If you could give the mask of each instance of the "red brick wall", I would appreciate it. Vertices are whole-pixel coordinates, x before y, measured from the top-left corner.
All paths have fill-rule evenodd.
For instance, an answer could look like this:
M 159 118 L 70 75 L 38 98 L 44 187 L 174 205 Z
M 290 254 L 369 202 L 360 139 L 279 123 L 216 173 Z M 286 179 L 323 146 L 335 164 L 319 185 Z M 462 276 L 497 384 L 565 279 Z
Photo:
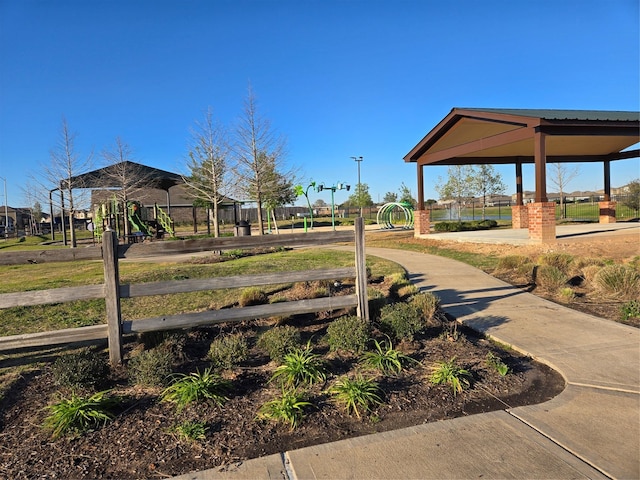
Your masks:
M 414 213 L 414 236 L 418 236 L 430 233 L 430 212 L 427 210 L 415 210 Z
M 603 201 L 599 203 L 599 223 L 604 224 L 612 223 L 616 223 L 616 202 L 610 201 Z
M 512 211 L 512 229 L 521 229 L 528 228 L 528 207 L 525 205 L 515 205 L 511 207 Z
M 536 243 L 550 243 L 555 242 L 556 238 L 555 207 L 555 202 L 537 202 L 528 204 L 528 223 L 529 238 Z

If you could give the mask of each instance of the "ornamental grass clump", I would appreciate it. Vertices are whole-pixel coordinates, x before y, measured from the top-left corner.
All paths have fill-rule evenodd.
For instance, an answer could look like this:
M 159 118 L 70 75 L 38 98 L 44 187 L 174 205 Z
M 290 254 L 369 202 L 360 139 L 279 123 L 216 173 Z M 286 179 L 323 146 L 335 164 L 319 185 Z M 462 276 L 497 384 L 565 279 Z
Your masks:
M 416 362 L 412 358 L 393 348 L 393 345 L 390 339 L 380 342 L 374 339 L 373 342 L 375 347 L 373 351 L 364 352 L 360 358 L 360 363 L 366 367 L 377 370 L 386 375 L 394 375 L 398 374 L 403 370 L 404 366 L 411 362 Z
M 229 388 L 230 383 L 212 371 L 212 368 L 207 368 L 202 372 L 198 371 L 187 374 L 175 374 L 173 377 L 173 383 L 162 392 L 160 401 L 173 403 L 177 405 L 178 412 L 182 411 L 188 404 L 195 402 L 203 401 L 221 405 L 227 400 L 225 393 Z
M 45 419 L 43 427 L 51 431 L 52 437 L 56 439 L 63 435 L 72 434 L 79 435 L 105 424 L 114 418 L 113 409 L 120 404 L 121 398 L 110 396 L 108 390 L 95 393 L 89 396 L 80 396 L 73 393 L 70 398 L 64 398 L 46 408 L 50 413 Z
M 345 377 L 336 381 L 329 391 L 334 397 L 336 402 L 342 405 L 348 414 L 354 413 L 360 419 L 360 410 L 370 412 L 371 408 L 382 403 L 381 395 L 382 393 L 377 382 L 372 379 L 366 378 L 361 375 L 358 375 L 354 378 Z
M 301 385 L 310 386 L 316 383 L 324 382 L 326 379 L 326 371 L 322 361 L 319 355 L 313 353 L 310 343 L 307 343 L 306 348 L 296 348 L 285 354 L 282 365 L 278 366 L 269 381 L 280 381 L 282 385 L 292 387 L 297 387 Z
M 304 416 L 304 411 L 306 407 L 312 406 L 312 404 L 306 400 L 306 394 L 293 389 L 287 389 L 283 387 L 280 396 L 263 404 L 258 411 L 257 418 L 288 424 L 292 430 L 296 428 Z
M 543 289 L 549 292 L 556 292 L 561 288 L 565 286 L 569 279 L 567 275 L 562 270 L 555 266 L 551 265 L 541 265 L 537 268 L 536 275 L 536 284 Z
M 422 292 L 411 297 L 410 302 L 416 309 L 419 314 L 422 318 L 422 320 L 426 326 L 432 325 L 434 326 L 438 324 L 438 316 L 440 309 L 440 300 L 436 295 L 430 292 Z
M 541 255 L 538 259 L 538 264 L 552 266 L 556 268 L 562 272 L 566 275 L 568 275 L 571 265 L 575 258 L 571 255 L 563 253 L 548 253 Z
M 454 396 L 470 386 L 471 373 L 457 364 L 454 357 L 448 361 L 440 362 L 436 363 L 431 369 L 430 381 L 435 385 L 448 385 L 451 389 L 454 395 Z
M 594 283 L 596 287 L 602 294 L 610 296 L 617 296 L 624 299 L 637 299 L 640 294 L 640 272 L 630 266 L 626 265 L 615 264 L 603 267 L 594 277 Z
M 248 287 L 250 288 L 243 289 L 240 295 L 239 301 L 239 305 L 242 307 L 267 304 L 269 300 L 267 295 L 262 289 L 255 287 Z
M 370 326 L 368 321 L 356 316 L 343 316 L 331 322 L 327 329 L 327 341 L 331 351 L 344 351 L 357 354 L 365 350 L 370 334 Z

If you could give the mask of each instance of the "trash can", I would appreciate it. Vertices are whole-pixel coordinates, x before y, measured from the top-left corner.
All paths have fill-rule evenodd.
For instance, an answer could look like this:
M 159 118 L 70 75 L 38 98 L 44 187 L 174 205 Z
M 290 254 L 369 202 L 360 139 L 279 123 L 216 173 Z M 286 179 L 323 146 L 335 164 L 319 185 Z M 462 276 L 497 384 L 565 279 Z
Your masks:
M 247 221 L 243 220 L 242 220 L 235 225 L 235 236 L 250 236 L 251 234 L 251 229 L 250 225 Z

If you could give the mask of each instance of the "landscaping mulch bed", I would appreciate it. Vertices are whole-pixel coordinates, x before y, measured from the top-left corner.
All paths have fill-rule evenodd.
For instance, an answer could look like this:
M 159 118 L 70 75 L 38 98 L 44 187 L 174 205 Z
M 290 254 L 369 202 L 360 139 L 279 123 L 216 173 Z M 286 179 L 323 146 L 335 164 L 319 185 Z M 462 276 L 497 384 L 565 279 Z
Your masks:
M 26 371 L 4 396 L 0 406 L 0 477 L 15 479 L 162 478 L 239 462 L 252 458 L 318 444 L 456 417 L 546 401 L 562 391 L 565 383 L 558 373 L 513 351 L 506 351 L 460 326 L 456 340 L 448 321 L 396 346 L 417 362 L 397 376 L 378 377 L 385 403 L 360 417 L 348 414 L 325 392 L 336 378 L 355 371 L 357 363 L 353 356 L 329 351 L 322 339 L 332 318 L 326 315 L 290 318 L 286 323 L 300 328 L 304 342 L 312 338 L 315 352 L 323 355 L 331 373 L 325 384 L 314 386 L 309 390 L 309 400 L 314 406 L 305 410 L 305 417 L 294 431 L 286 425 L 255 419 L 260 405 L 276 396 L 280 388 L 268 382 L 276 366 L 256 345 L 257 335 L 274 324 L 266 321 L 248 322 L 239 326 L 195 329 L 187 332 L 179 371 L 190 372 L 208 367 L 206 356 L 210 343 L 218 334 L 233 330 L 253 333 L 249 360 L 224 376 L 232 382 L 228 401 L 222 406 L 203 404 L 190 405 L 178 414 L 174 404 L 159 402 L 160 388 L 142 388 L 128 385 L 126 367 L 112 371 L 108 387 L 126 398 L 116 418 L 105 426 L 75 438 L 65 437 L 54 440 L 42 426 L 46 413 L 45 407 L 56 399 L 60 389 L 53 381 L 50 361 Z M 432 385 L 429 381 L 430 365 L 455 357 L 457 363 L 474 373 L 470 388 L 455 396 L 449 387 Z M 208 428 L 206 439 L 199 441 L 185 441 L 172 432 L 172 427 L 186 420 L 205 421 Z M 509 365 L 510 373 L 503 377 L 487 365 L 486 358 L 490 351 Z M 126 358 L 142 347 L 132 340 L 127 346 Z

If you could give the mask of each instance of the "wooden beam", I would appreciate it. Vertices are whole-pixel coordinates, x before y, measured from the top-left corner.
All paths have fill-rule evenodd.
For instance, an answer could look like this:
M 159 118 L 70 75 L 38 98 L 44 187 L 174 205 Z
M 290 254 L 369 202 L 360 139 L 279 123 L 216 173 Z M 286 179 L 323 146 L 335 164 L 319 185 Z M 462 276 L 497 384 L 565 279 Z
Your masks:
M 420 165 L 427 165 L 437 163 L 449 159 L 471 154 L 485 150 L 524 140 L 531 139 L 535 136 L 533 128 L 523 127 L 520 128 L 484 138 L 479 139 L 432 153 L 425 154 L 417 160 Z
M 548 201 L 547 197 L 546 186 L 546 135 L 538 129 L 536 129 L 534 137 L 534 147 L 535 169 L 535 202 L 539 203 Z
M 515 165 L 516 173 L 516 205 L 520 206 L 523 205 L 523 186 L 522 167 L 522 163 L 518 161 Z
M 424 205 L 424 166 L 419 163 L 417 165 L 417 173 L 418 193 L 417 206 L 417 210 L 422 210 L 425 208 Z

